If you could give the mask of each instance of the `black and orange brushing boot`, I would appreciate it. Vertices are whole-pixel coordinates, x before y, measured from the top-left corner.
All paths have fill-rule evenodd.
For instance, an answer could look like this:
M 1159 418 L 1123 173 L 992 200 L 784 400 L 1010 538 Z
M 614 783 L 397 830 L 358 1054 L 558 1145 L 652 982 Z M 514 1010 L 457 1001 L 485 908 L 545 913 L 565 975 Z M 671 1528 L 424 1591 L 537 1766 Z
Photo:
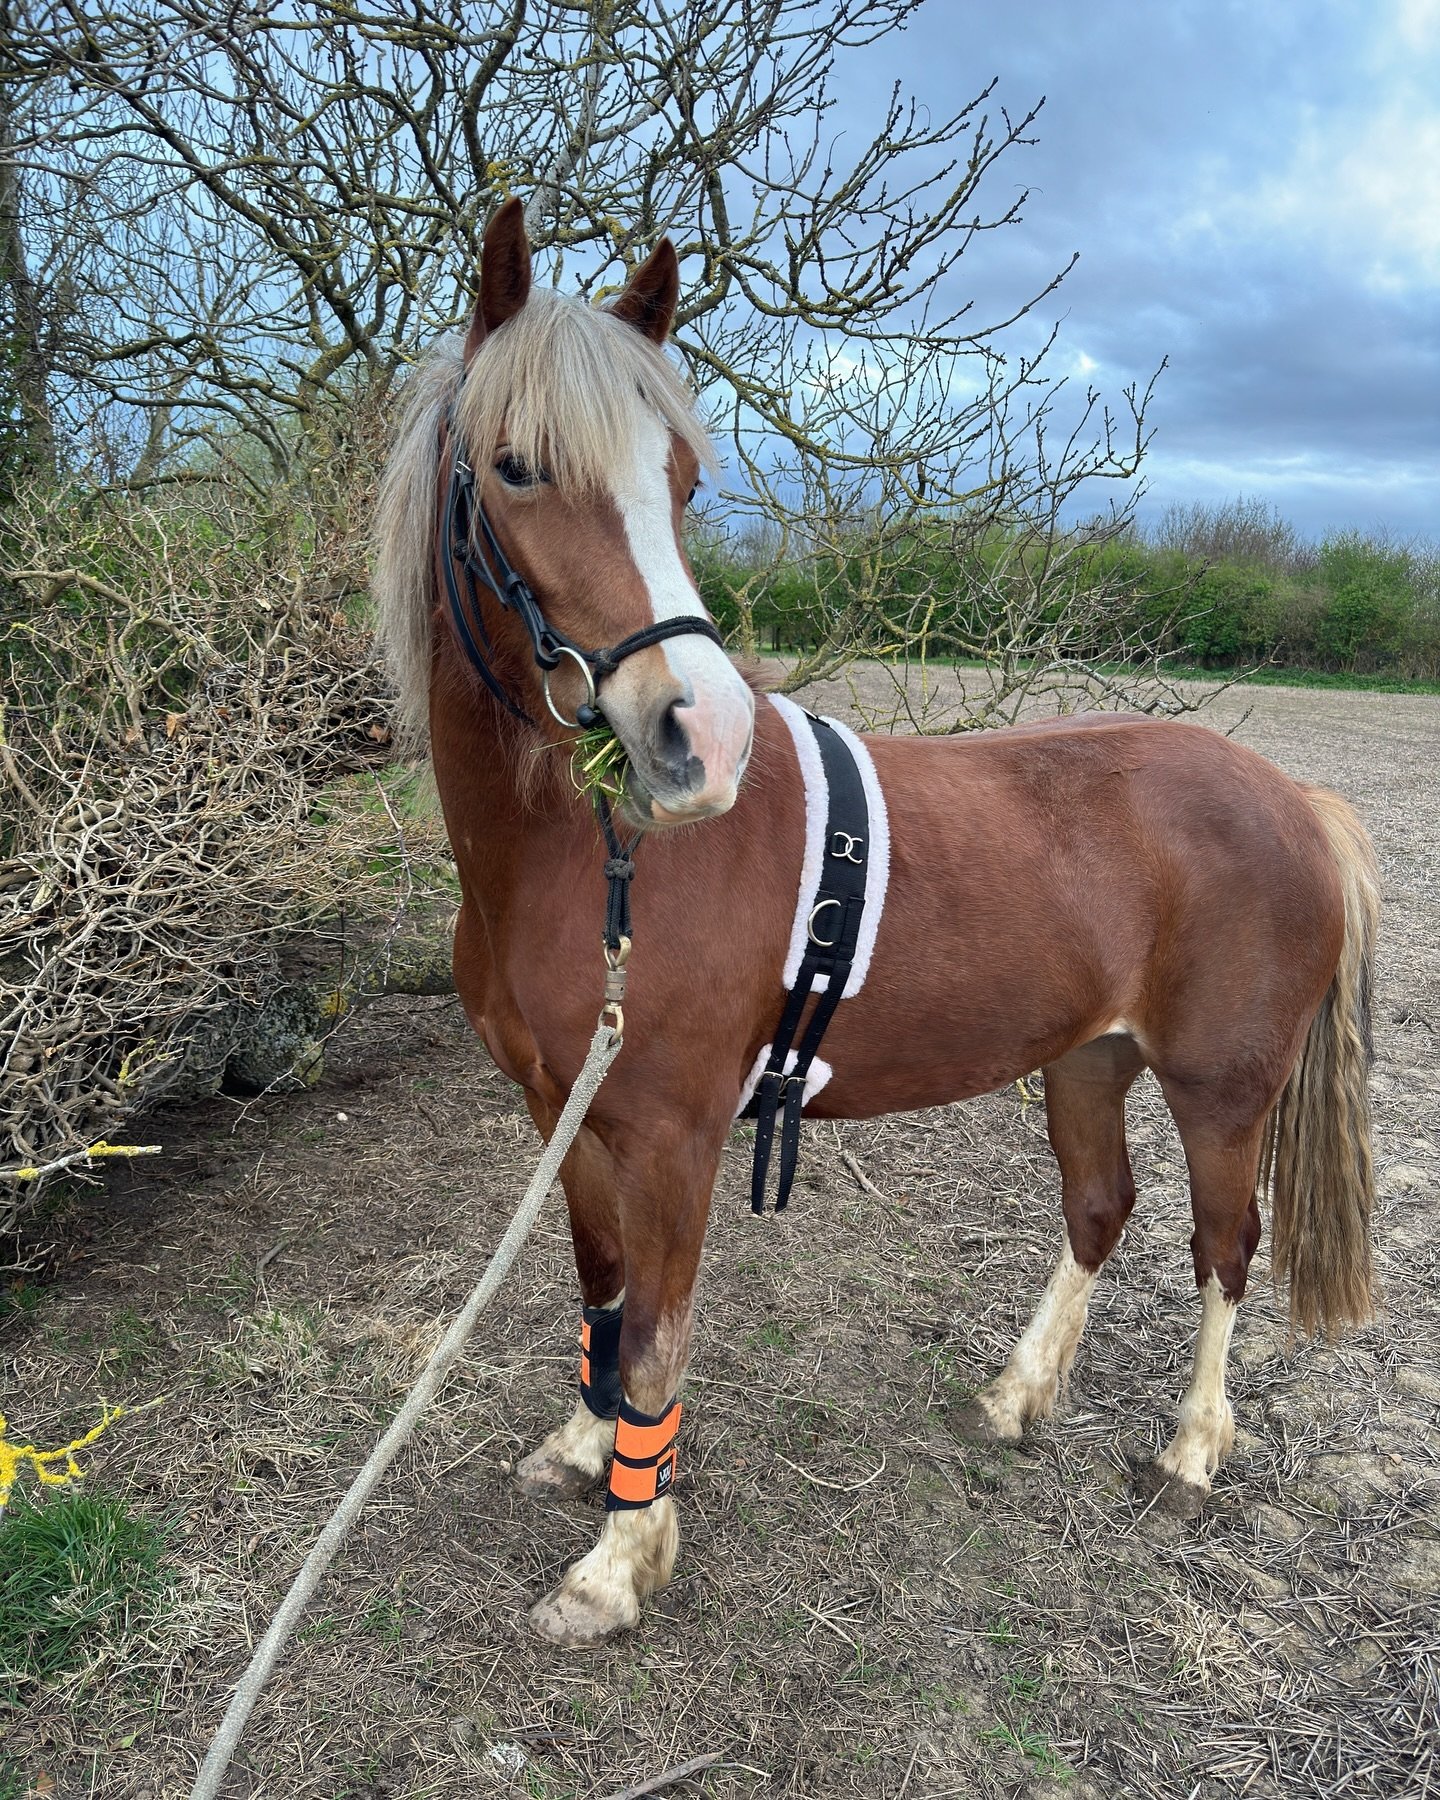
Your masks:
M 676 1441 L 682 1408 L 677 1398 L 658 1416 L 643 1414 L 622 1397 L 619 1408 L 615 1445 L 606 1504 L 607 1511 L 636 1510 L 648 1507 L 671 1490 L 676 1470 Z
M 623 1304 L 612 1309 L 585 1307 L 582 1312 L 580 1386 L 582 1400 L 591 1413 L 603 1419 L 615 1419 L 620 1411 L 622 1391 L 619 1367 L 619 1347 L 623 1318 Z

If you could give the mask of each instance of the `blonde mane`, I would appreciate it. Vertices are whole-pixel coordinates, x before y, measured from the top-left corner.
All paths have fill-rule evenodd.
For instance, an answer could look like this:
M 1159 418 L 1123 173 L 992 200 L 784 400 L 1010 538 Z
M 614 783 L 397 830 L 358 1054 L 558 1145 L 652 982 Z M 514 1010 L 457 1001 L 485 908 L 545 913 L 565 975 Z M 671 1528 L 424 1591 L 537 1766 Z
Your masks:
M 574 298 L 535 288 L 520 311 L 485 339 L 462 380 L 461 336 L 453 333 L 426 356 L 406 385 L 398 432 L 379 490 L 374 531 L 374 578 L 378 636 L 397 695 L 396 718 L 401 743 L 422 747 L 427 729 L 440 421 L 454 402 L 458 431 L 476 468 L 486 468 L 503 440 L 515 456 L 545 472 L 564 491 L 587 494 L 603 487 L 633 442 L 646 415 L 656 416 L 713 469 L 714 454 L 686 383 L 661 350 L 630 324 Z

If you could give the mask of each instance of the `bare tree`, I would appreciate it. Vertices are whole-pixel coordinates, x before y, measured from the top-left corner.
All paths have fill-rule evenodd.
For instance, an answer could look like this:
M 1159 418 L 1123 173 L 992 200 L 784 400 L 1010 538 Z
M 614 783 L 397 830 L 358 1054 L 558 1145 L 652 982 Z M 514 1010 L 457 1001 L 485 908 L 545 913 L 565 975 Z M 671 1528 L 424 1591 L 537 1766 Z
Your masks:
M 916 13 L 923 0 L 844 0 L 821 20 L 807 0 L 502 0 L 335 8 L 310 0 L 280 8 L 202 7 L 187 0 L 17 0 L 1 78 L 48 97 L 13 152 L 50 200 L 51 233 L 85 239 L 83 321 L 56 376 L 70 429 L 83 435 L 116 400 L 173 439 L 240 422 L 285 463 L 322 395 L 388 379 L 418 345 L 469 308 L 482 226 L 498 197 L 524 192 L 530 231 L 558 279 L 599 294 L 614 286 L 662 231 L 676 238 L 687 280 L 679 340 L 746 473 L 771 510 L 792 510 L 786 452 L 830 475 L 906 470 L 913 498 L 921 467 L 931 502 L 1014 479 L 1016 444 L 998 453 L 987 428 L 996 411 L 1042 380 L 1042 357 L 1011 367 L 998 353 L 999 333 L 1054 289 L 1064 272 L 984 322 L 957 293 L 957 264 L 987 234 L 1020 220 L 1027 195 L 1012 189 L 986 209 L 992 169 L 1031 137 L 1038 107 L 1012 118 L 987 87 L 952 114 L 935 120 L 895 89 L 880 106 L 869 136 L 841 159 L 831 91 L 837 59 L 869 50 Z M 136 430 L 136 462 L 158 463 L 149 428 Z
M 138 1067 L 173 1070 L 187 1018 L 265 983 L 232 948 L 226 968 L 172 993 L 159 978 L 230 915 L 215 898 L 291 891 L 308 918 L 309 792 L 355 756 L 381 691 L 374 665 L 349 639 L 376 422 L 404 365 L 472 309 L 482 228 L 499 199 L 518 192 L 550 279 L 603 299 L 665 232 L 677 242 L 685 281 L 677 337 L 734 473 L 702 529 L 759 549 L 735 590 L 737 640 L 758 648 L 754 597 L 780 567 L 809 572 L 815 628 L 789 679 L 814 679 L 869 653 L 895 666 L 974 654 L 995 678 L 967 718 L 1010 717 L 1037 687 L 1115 684 L 1101 664 L 1140 648 L 1111 592 L 1084 589 L 1085 546 L 1124 525 L 1124 511 L 1079 537 L 1069 521 L 1093 482 L 1131 477 L 1144 453 L 1146 392 L 1129 391 L 1117 410 L 1050 377 L 1051 337 L 1018 354 L 1012 328 L 1054 294 L 1065 269 L 984 319 L 966 296 L 966 259 L 1022 218 L 1027 195 L 994 177 L 1032 142 L 1039 106 L 1007 112 L 991 84 L 942 117 L 889 89 L 859 136 L 843 134 L 835 84 L 845 59 L 876 58 L 923 0 L 634 0 L 295 0 L 268 6 L 186 0 L 0 0 L 0 379 L 19 480 L 0 554 L 8 715 L 0 719 L 3 1014 L 40 1018 L 43 1035 L 5 1064 L 7 1148 L 23 1158 L 71 1150 L 133 1099 Z M 154 914 L 150 852 L 187 856 L 180 819 L 208 821 L 203 875 Z M 230 783 L 212 793 L 210 736 L 232 744 Z M 899 677 L 896 704 L 929 729 L 925 706 Z M 283 906 L 257 932 L 286 929 Z M 358 752 L 379 751 L 369 722 Z
M 197 478 L 196 442 L 246 454 L 260 479 L 329 477 L 337 427 L 358 402 L 381 404 L 398 369 L 472 305 L 481 229 L 499 197 L 524 193 L 530 232 L 554 280 L 603 297 L 664 231 L 677 241 L 686 283 L 677 336 L 736 476 L 710 503 L 712 528 L 762 520 L 773 557 L 846 571 L 826 584 L 823 629 L 791 680 L 822 674 L 869 648 L 925 658 L 937 641 L 902 599 L 915 588 L 915 552 L 948 531 L 956 549 L 1017 529 L 1028 546 L 1006 604 L 1030 594 L 1030 628 L 1048 606 L 1047 578 L 1078 502 L 1099 481 L 1133 477 L 1145 449 L 1145 393 L 1126 392 L 1114 417 L 1095 393 L 1073 394 L 1049 373 L 1053 337 L 1019 355 L 1011 328 L 1054 293 L 1066 270 L 984 319 L 965 294 L 965 258 L 1024 215 L 1025 190 L 994 190 L 994 170 L 1032 142 L 1039 105 L 1010 114 L 988 84 L 951 114 L 934 118 L 896 88 L 881 96 L 865 136 L 842 136 L 833 89 L 842 59 L 878 55 L 924 0 L 842 0 L 822 18 L 807 0 L 365 0 L 341 10 L 317 0 L 263 8 L 200 6 L 196 0 L 5 0 L 11 11 L 0 89 L 9 93 L 10 155 L 33 199 L 20 264 L 65 270 L 69 317 L 27 377 L 68 450 L 106 478 L 138 485 Z M 1135 648 L 1093 603 L 1087 642 L 1121 656 Z M 742 603 L 738 637 L 756 643 Z

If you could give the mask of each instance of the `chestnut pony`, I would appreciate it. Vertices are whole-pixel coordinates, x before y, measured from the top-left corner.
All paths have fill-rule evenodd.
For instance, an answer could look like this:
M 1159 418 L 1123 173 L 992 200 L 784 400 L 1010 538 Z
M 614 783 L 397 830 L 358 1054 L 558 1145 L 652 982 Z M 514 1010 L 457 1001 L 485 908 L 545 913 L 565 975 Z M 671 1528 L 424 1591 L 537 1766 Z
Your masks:
M 611 1470 L 601 1537 L 531 1613 L 537 1629 L 560 1643 L 586 1644 L 636 1622 L 643 1599 L 669 1579 L 677 1547 L 673 1446 L 711 1188 L 747 1075 L 776 1026 L 805 838 L 805 793 L 788 729 L 709 637 L 682 544 L 682 515 L 709 451 L 688 392 L 663 352 L 679 294 L 676 252 L 664 240 L 606 309 L 532 288 L 522 210 L 512 200 L 490 222 L 473 324 L 418 369 L 379 505 L 377 594 L 404 717 L 428 734 L 462 892 L 453 956 L 466 1014 L 547 1135 L 583 1062 L 597 1016 L 605 854 L 591 811 L 569 783 L 567 720 L 589 697 L 582 659 L 564 653 L 543 687 L 530 639 L 478 531 L 487 527 L 555 630 L 580 647 L 611 645 L 670 620 L 674 632 L 633 650 L 598 680 L 598 705 L 630 757 L 625 817 L 641 830 L 625 1045 L 562 1168 L 584 1311 L 581 1397 L 571 1417 L 520 1464 L 519 1482 L 531 1495 L 572 1495 Z M 1060 1169 L 1066 1240 L 1030 1326 L 969 1411 L 969 1430 L 1008 1443 L 1053 1406 L 1076 1351 L 1091 1291 L 1136 1199 L 1125 1143 L 1124 1098 L 1142 1068 L 1156 1073 L 1188 1159 L 1201 1313 L 1192 1380 L 1155 1473 L 1168 1503 L 1196 1507 L 1234 1439 L 1224 1375 L 1231 1331 L 1260 1233 L 1259 1194 L 1272 1189 L 1276 1272 L 1289 1276 L 1293 1318 L 1307 1330 L 1365 1318 L 1371 1307 L 1368 993 L 1379 895 L 1373 852 L 1349 807 L 1210 730 L 1180 723 L 1100 715 L 948 738 L 867 739 L 890 813 L 890 883 L 866 985 L 837 1009 L 823 1051 L 834 1072 L 807 1114 L 847 1118 L 958 1101 L 1042 1067 L 1049 1135 Z M 445 523 L 454 457 L 474 470 L 471 560 L 498 580 L 470 587 L 465 616 L 495 679 L 495 691 L 472 668 L 447 591 L 458 565 Z

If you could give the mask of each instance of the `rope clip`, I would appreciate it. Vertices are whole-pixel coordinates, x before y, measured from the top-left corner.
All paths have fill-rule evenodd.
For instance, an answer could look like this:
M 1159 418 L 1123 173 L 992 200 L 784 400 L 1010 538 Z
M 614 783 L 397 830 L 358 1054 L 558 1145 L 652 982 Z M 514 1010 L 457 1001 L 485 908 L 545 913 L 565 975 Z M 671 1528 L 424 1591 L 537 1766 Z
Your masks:
M 628 936 L 622 936 L 615 948 L 604 945 L 606 969 L 604 985 L 604 1002 L 599 1021 L 600 1025 L 608 1025 L 618 1039 L 623 1038 L 624 1030 L 623 1003 L 625 996 L 628 971 L 627 965 L 633 942 Z

